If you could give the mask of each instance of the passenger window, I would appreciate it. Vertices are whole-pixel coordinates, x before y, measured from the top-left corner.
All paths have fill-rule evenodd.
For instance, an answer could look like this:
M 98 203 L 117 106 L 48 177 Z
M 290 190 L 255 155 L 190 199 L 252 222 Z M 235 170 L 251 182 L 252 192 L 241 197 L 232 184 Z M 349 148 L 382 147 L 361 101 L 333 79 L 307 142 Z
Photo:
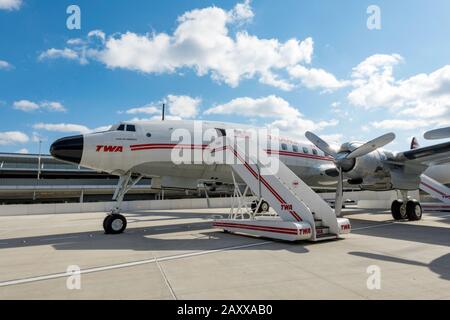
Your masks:
M 316 149 L 312 149 L 312 151 L 314 155 L 318 155 L 318 151 Z
M 303 153 L 308 154 L 309 152 L 308 148 L 304 147 L 303 148 Z
M 135 125 L 127 125 L 127 127 L 126 131 L 132 132 L 136 132 L 136 130 Z
M 297 145 L 293 145 L 292 149 L 293 147 L 293 152 L 298 152 L 299 150 Z
M 117 130 L 120 131 L 124 131 L 125 130 L 125 126 L 126 125 L 123 124 L 119 125 L 119 126 Z
M 281 147 L 283 151 L 289 150 L 288 149 L 288 148 L 287 144 L 283 143 L 282 145 L 281 143 Z

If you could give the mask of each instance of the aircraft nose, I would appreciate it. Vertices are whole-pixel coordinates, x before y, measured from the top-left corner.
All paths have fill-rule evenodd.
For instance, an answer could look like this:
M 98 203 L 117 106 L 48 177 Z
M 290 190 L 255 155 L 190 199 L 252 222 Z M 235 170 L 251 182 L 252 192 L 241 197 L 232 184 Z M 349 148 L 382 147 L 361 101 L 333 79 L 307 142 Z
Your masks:
M 54 157 L 58 159 L 78 164 L 81 162 L 82 154 L 83 153 L 84 139 L 82 135 L 66 137 L 59 139 L 52 144 L 50 148 L 50 154 Z

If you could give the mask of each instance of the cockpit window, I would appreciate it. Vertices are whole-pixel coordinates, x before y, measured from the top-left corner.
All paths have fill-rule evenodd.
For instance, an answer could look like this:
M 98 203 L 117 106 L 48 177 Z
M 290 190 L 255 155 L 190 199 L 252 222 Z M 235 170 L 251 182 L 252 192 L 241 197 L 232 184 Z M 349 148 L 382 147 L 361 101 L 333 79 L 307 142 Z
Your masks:
M 136 132 L 136 128 L 135 125 L 127 125 L 126 130 L 127 131 L 132 132 Z
M 125 129 L 125 125 L 124 124 L 120 124 L 118 128 L 116 129 L 119 131 L 124 131 Z

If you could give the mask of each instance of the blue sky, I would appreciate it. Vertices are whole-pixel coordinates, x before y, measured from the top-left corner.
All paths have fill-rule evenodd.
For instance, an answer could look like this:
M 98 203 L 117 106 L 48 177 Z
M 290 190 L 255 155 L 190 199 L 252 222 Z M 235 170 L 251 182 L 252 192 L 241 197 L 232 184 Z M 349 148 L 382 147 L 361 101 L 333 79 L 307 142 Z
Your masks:
M 222 120 L 278 127 L 293 137 L 302 138 L 304 130 L 311 130 L 336 143 L 351 140 L 366 140 L 389 131 L 397 133 L 397 139 L 389 148 L 398 151 L 408 148 L 408 139 L 415 134 L 424 143 L 420 136 L 426 130 L 450 124 L 450 22 L 448 18 L 450 2 L 446 0 L 421 1 L 351 1 L 341 2 L 332 0 L 310 1 L 287 0 L 281 1 L 132 1 L 106 1 L 0 0 L 0 152 L 37 152 L 39 136 L 43 141 L 43 151 L 47 151 L 51 142 L 62 136 L 83 133 L 124 120 L 157 118 L 156 108 L 165 100 L 173 118 Z M 69 30 L 66 26 L 67 6 L 77 4 L 81 10 L 81 30 Z M 381 11 L 381 30 L 369 30 L 366 23 L 369 16 L 366 11 L 370 5 L 377 5 Z

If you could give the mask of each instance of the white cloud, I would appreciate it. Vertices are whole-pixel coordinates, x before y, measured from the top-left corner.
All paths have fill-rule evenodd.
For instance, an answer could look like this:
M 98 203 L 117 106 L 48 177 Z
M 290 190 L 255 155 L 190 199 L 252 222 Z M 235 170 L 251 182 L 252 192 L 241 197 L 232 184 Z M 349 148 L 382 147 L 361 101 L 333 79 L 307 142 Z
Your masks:
M 167 108 L 166 110 L 167 114 L 165 118 L 169 120 L 169 118 L 174 120 L 194 118 L 198 114 L 199 108 L 201 102 L 201 98 L 196 98 L 184 95 L 175 95 L 169 94 L 159 102 L 151 103 L 142 107 L 132 108 L 125 111 L 126 114 L 161 114 L 162 110 L 162 104 L 165 103 Z M 135 118 L 134 121 L 147 121 L 148 119 Z M 159 119 L 162 117 L 159 115 L 155 115 L 155 118 Z
M 63 112 L 67 111 L 65 107 L 59 102 L 44 102 L 42 103 L 41 104 L 41 108 L 45 108 L 51 111 Z
M 85 44 L 85 41 L 83 39 L 79 38 L 71 38 L 73 39 L 69 39 L 67 42 L 68 45 L 75 45 L 73 46 L 81 45 Z
M 144 122 L 156 120 L 161 120 L 161 115 L 157 115 L 147 118 L 142 118 L 136 117 L 131 119 L 130 121 L 135 122 Z M 165 120 L 182 120 L 182 118 L 178 116 L 169 115 L 165 115 Z
M 277 96 L 271 95 L 269 96 L 255 99 L 248 97 L 242 97 L 234 99 L 227 103 L 215 106 L 205 111 L 205 115 L 216 114 L 220 114 L 227 115 L 234 114 L 251 117 L 257 116 L 258 117 L 285 118 L 300 117 L 300 112 L 289 104 L 286 100 Z
M 88 62 L 87 58 L 85 57 L 86 53 L 85 52 L 85 48 L 82 48 L 81 51 L 68 48 L 60 49 L 51 48 L 40 54 L 38 58 L 41 61 L 51 59 L 58 59 L 63 58 L 61 59 L 75 60 L 79 62 L 81 64 L 87 64 Z M 68 41 L 72 43 L 76 40 L 70 40 Z
M 386 108 L 396 119 L 390 119 L 373 123 L 374 127 L 381 128 L 412 129 L 416 127 L 438 126 L 450 124 L 450 65 L 445 66 L 429 74 L 420 74 L 399 80 L 395 79 L 393 71 L 394 66 L 405 60 L 398 54 L 388 55 L 377 54 L 370 57 L 353 69 L 352 77 L 353 88 L 348 97 L 351 104 L 367 109 Z
M 29 141 L 29 137 L 24 133 L 19 131 L 10 131 L 6 132 L 0 132 L 0 145 L 7 145 L 21 143 L 25 143 Z
M 374 127 L 378 129 L 401 130 L 414 130 L 418 128 L 422 128 L 431 126 L 436 122 L 432 121 L 425 121 L 421 119 L 388 119 L 380 121 L 370 123 Z
M 9 70 L 13 68 L 13 67 L 9 62 L 2 60 L 0 60 L 0 70 Z
M 105 41 L 106 37 L 105 33 L 103 31 L 99 30 L 93 30 L 88 33 L 88 37 L 95 37 L 99 38 L 103 41 Z
M 17 151 L 16 152 L 16 153 L 23 154 L 29 154 L 29 150 L 27 148 L 23 148 Z
M 15 109 L 27 112 L 33 111 L 38 109 L 41 107 L 36 103 L 31 101 L 25 100 L 21 100 L 13 103 L 13 105 L 14 109 Z
M 81 48 L 51 49 L 41 55 L 41 59 L 50 58 L 65 58 L 73 60 L 94 59 L 103 63 L 109 68 L 114 69 L 118 68 L 147 73 L 172 73 L 184 68 L 194 69 L 198 76 L 210 75 L 213 80 L 235 87 L 244 79 L 257 79 L 262 83 L 285 90 L 292 90 L 296 85 L 283 77 L 289 69 L 303 63 L 311 63 L 314 43 L 311 37 L 301 41 L 293 38 L 281 43 L 278 39 L 262 39 L 238 28 L 234 34 L 230 34 L 230 27 L 240 26 L 242 22 L 250 21 L 254 15 L 249 0 L 236 5 L 232 10 L 228 11 L 214 6 L 201 9 L 196 9 L 183 13 L 177 20 L 177 25 L 173 34 L 162 33 L 140 34 L 128 32 L 107 37 L 101 30 L 90 31 L 87 38 L 100 37 L 104 43 Z
M 254 16 L 254 14 L 251 8 L 250 4 L 250 0 L 245 0 L 244 3 L 240 3 L 235 6 L 231 11 L 229 14 L 229 19 L 232 21 L 246 21 L 251 20 Z
M 281 119 L 275 121 L 270 124 L 270 126 L 278 129 L 282 132 L 290 136 L 304 141 L 306 140 L 304 134 L 307 131 L 311 131 L 315 132 L 320 131 L 328 127 L 332 127 L 336 126 L 339 122 L 338 120 L 320 121 L 316 121 L 302 117 L 297 117 L 293 118 L 289 118 Z
M 21 101 L 16 101 L 12 104 L 14 109 L 23 111 L 28 112 L 44 109 L 51 111 L 58 112 L 63 112 L 67 111 L 65 107 L 59 102 L 46 101 L 38 103 L 32 101 L 26 100 L 19 100 Z
M 95 132 L 99 132 L 108 130 L 111 126 L 103 126 L 93 129 L 91 129 L 86 126 L 77 124 L 63 123 L 49 124 L 51 123 L 38 123 L 34 125 L 33 126 L 34 129 L 44 130 L 54 132 L 59 132 L 68 133 L 73 132 L 77 133 L 84 134 Z
M 172 95 L 167 95 L 166 101 L 170 115 L 175 117 L 186 118 L 194 118 L 198 113 L 198 109 L 201 102 L 201 98 L 193 98 L 189 96 L 181 95 L 182 96 Z
M 336 148 L 337 148 L 343 143 L 344 135 L 342 134 L 324 134 L 320 136 L 320 137 L 333 147 Z
M 315 88 L 323 89 L 327 91 L 332 91 L 343 87 L 348 85 L 350 83 L 347 81 L 341 81 L 337 79 L 334 75 L 322 69 L 318 69 L 312 68 L 308 69 L 300 65 L 298 65 L 289 69 L 289 73 L 294 79 L 299 79 L 304 86 L 311 89 L 317 89 Z
M 42 123 L 38 123 L 33 126 L 34 129 L 39 129 L 48 131 L 59 132 L 77 132 L 82 134 L 86 134 L 92 131 L 87 127 L 83 125 L 73 124 L 60 123 L 56 124 Z
M 338 120 L 324 121 L 314 121 L 303 116 L 298 109 L 292 106 L 284 99 L 273 95 L 265 97 L 256 99 L 247 97 L 236 98 L 227 103 L 213 107 L 205 111 L 205 114 L 212 114 L 239 115 L 247 117 L 259 117 L 276 119 L 271 123 L 267 124 L 268 127 L 279 129 L 282 133 L 301 140 L 305 140 L 304 135 L 305 131 L 319 131 L 325 128 L 338 125 Z
M 15 10 L 19 10 L 22 4 L 22 0 L 0 0 L 0 10 L 8 10 L 10 11 Z
M 47 137 L 44 136 L 36 132 L 33 132 L 32 134 L 31 141 L 33 142 L 46 141 L 48 140 Z
M 152 105 L 146 105 L 146 106 L 134 108 L 129 109 L 124 112 L 127 114 L 152 114 L 159 113 L 161 112 L 160 108 L 157 107 Z

